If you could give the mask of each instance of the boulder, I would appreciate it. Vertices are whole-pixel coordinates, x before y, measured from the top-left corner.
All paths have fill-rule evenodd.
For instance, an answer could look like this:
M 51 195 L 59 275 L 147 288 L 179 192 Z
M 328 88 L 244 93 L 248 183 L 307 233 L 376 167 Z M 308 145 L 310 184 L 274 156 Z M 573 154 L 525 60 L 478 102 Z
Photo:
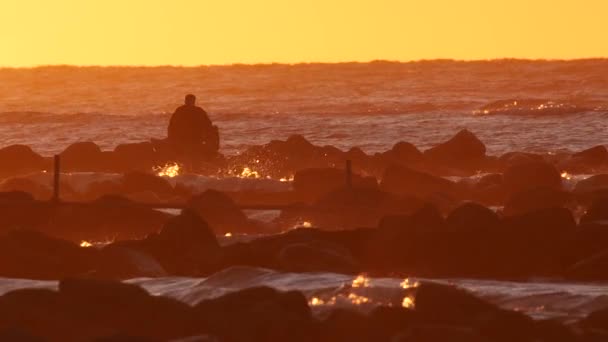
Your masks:
M 75 276 L 86 273 L 92 269 L 97 257 L 96 250 L 92 249 L 82 248 L 75 244 L 67 241 L 49 237 L 39 232 L 23 230 L 14 230 L 0 236 L 0 276 L 10 278 L 43 279 L 58 279 L 69 276 Z
M 578 181 L 575 187 L 573 192 L 578 195 L 585 195 L 590 194 L 595 192 L 604 191 L 608 190 L 608 174 L 597 174 L 582 180 Z
M 552 165 L 543 161 L 531 161 L 529 162 L 522 162 L 509 166 L 505 171 L 503 184 L 509 195 L 534 188 L 545 187 L 558 190 L 562 188 L 562 181 L 561 176 L 557 169 Z
M 122 246 L 137 249 L 154 257 L 170 274 L 184 276 L 199 276 L 204 274 L 218 263 L 221 256 L 220 246 L 213 232 L 206 223 L 197 213 L 190 209 L 184 209 L 180 215 L 169 219 L 159 233 L 149 235 L 145 240 L 121 243 Z
M 608 308 L 604 309 L 600 309 L 591 313 L 584 319 L 579 323 L 584 327 L 588 329 L 592 329 L 602 331 L 606 334 L 605 337 L 608 337 Z
M 130 171 L 135 170 L 148 171 L 157 164 L 157 158 L 152 142 L 141 142 L 142 143 L 119 144 L 114 150 L 111 157 L 113 169 L 121 171 Z
M 599 282 L 608 281 L 608 249 L 605 250 L 578 262 L 566 270 L 565 275 L 567 279 L 578 281 L 592 281 Z
M 470 202 L 462 205 L 453 210 L 447 217 L 446 220 L 449 229 L 460 232 L 467 232 L 471 233 L 488 231 L 497 229 L 499 224 L 499 217 L 494 211 L 476 203 Z
M 425 151 L 424 156 L 431 161 L 450 166 L 467 167 L 480 165 L 484 160 L 486 152 L 486 147 L 475 135 L 468 130 L 464 129 L 459 132 L 449 140 Z
M 574 200 L 570 193 L 553 188 L 545 187 L 536 187 L 523 190 L 520 192 L 512 194 L 505 204 L 503 212 L 506 216 L 522 215 L 523 214 L 543 209 L 565 207 Z
M 320 197 L 346 185 L 346 175 L 344 169 L 330 168 L 310 168 L 308 169 L 298 170 L 295 174 L 293 182 L 293 188 L 302 199 L 306 201 L 313 201 L 320 198 Z M 352 174 L 352 185 L 355 187 L 369 188 L 373 189 L 378 187 L 375 177 L 362 177 L 356 174 Z
M 340 246 L 321 241 L 314 241 L 289 244 L 282 248 L 277 256 L 278 263 L 283 270 L 291 272 L 333 272 L 347 274 L 355 274 L 360 271 L 360 267 L 358 263 L 348 250 Z
M 64 151 L 60 153 L 62 170 L 71 171 L 97 171 L 103 164 L 103 155 L 99 146 L 93 142 L 77 142 L 67 147 Z
M 380 188 L 384 191 L 405 195 L 411 195 L 424 198 L 429 196 L 434 193 L 439 193 L 454 194 L 457 192 L 455 183 L 449 180 L 418 171 L 403 166 L 393 165 L 386 169 L 381 181 Z
M 583 223 L 600 222 L 608 220 L 608 199 L 607 197 L 601 198 L 594 200 L 583 216 L 581 217 L 580 222 Z
M 213 231 L 217 234 L 222 235 L 226 233 L 256 233 L 257 224 L 249 220 L 243 212 L 230 197 L 223 193 L 215 190 L 206 190 L 206 191 L 191 198 L 187 203 L 187 207 L 191 209 L 207 222 Z
M 287 292 L 282 292 L 266 287 L 254 287 L 231 293 L 221 297 L 201 302 L 194 307 L 195 314 L 198 319 L 209 327 L 209 332 L 223 341 L 307 341 L 316 340 L 314 321 L 306 299 L 300 292 L 291 291 Z M 238 321 L 238 329 L 233 325 Z
M 573 154 L 572 157 L 576 162 L 586 164 L 584 165 L 595 167 L 600 166 L 608 162 L 608 151 L 604 145 L 599 145 Z
M 143 172 L 129 172 L 124 175 L 120 189 L 121 193 L 126 195 L 129 194 L 134 194 L 148 192 L 152 192 L 162 198 L 169 198 L 173 196 L 173 186 L 165 179 L 149 173 Z
M 45 169 L 46 163 L 44 158 L 32 150 L 29 146 L 21 145 L 12 145 L 1 149 L 0 150 L 0 165 L 2 165 L 2 169 L 0 171 L 0 177 L 4 177 L 28 173 Z

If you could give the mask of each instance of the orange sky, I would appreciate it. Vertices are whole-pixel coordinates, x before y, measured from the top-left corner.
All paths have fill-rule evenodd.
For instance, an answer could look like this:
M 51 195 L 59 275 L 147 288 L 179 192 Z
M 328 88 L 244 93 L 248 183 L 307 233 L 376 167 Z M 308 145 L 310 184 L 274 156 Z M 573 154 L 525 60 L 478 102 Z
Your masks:
M 267 0 L 7 0 L 0 3 L 0 66 L 26 66 L 56 64 L 99 65 L 188 65 L 241 63 L 366 61 L 375 59 L 412 60 L 437 58 L 478 59 L 511 57 L 520 58 L 563 58 L 608 57 L 608 0 Z

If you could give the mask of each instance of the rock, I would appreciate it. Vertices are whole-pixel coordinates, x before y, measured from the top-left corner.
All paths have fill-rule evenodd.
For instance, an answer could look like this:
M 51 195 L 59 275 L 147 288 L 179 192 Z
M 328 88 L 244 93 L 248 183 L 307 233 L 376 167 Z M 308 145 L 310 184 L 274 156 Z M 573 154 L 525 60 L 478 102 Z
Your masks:
M 57 279 L 69 276 L 75 276 L 91 271 L 98 255 L 95 250 L 82 248 L 70 242 L 46 236 L 36 231 L 14 230 L 0 236 L 0 276 L 10 278 L 43 279 Z
M 34 198 L 30 193 L 21 191 L 8 191 L 6 192 L 0 192 L 0 203 L 8 202 L 11 203 L 28 203 L 33 202 L 36 200 Z
M 205 322 L 209 327 L 209 333 L 219 337 L 220 341 L 308 341 L 315 340 L 315 330 L 312 315 L 306 299 L 299 291 L 282 292 L 266 287 L 254 287 L 227 294 L 218 298 L 204 301 L 195 306 L 195 314 L 201 322 Z M 234 323 L 238 321 L 238 329 L 234 328 Z
M 590 166 L 596 167 L 608 163 L 608 151 L 605 146 L 599 145 L 573 154 L 572 157 L 574 159 L 578 162 L 583 163 Z
M 102 167 L 104 160 L 102 152 L 99 146 L 93 142 L 77 142 L 67 147 L 64 151 L 60 153 L 62 170 L 75 171 L 94 171 L 98 170 Z
M 540 161 L 531 161 L 514 164 L 508 167 L 504 174 L 504 186 L 508 193 L 510 195 L 534 188 L 545 187 L 558 190 L 562 188 L 562 180 L 560 174 L 554 166 L 546 162 Z
M 166 277 L 168 274 L 155 258 L 138 250 L 124 247 L 119 244 L 112 243 L 100 249 L 100 254 L 95 269 L 95 277 L 106 279 L 130 279 L 144 277 Z
M 23 145 L 12 145 L 1 149 L 0 150 L 0 165 L 2 165 L 2 169 L 0 171 L 0 177 L 4 177 L 44 170 L 46 163 L 43 157 L 33 151 L 30 147 Z
M 608 249 L 607 249 L 588 258 L 578 262 L 568 269 L 565 273 L 567 279 L 578 281 L 608 281 Z
M 480 165 L 483 161 L 485 157 L 486 149 L 485 145 L 472 133 L 466 129 L 459 132 L 449 140 L 425 151 L 424 156 L 430 160 L 445 165 L 463 167 L 465 168 Z
M 389 336 L 372 324 L 368 317 L 356 311 L 337 308 L 330 312 L 328 316 L 321 324 L 319 331 L 319 341 L 389 341 Z
M 467 232 L 472 233 L 498 229 L 499 221 L 498 215 L 493 211 L 485 207 L 475 203 L 470 202 L 462 205 L 455 209 L 447 216 L 446 221 L 447 224 L 450 229 L 460 232 Z
M 136 285 L 104 280 L 73 278 L 67 278 L 59 281 L 59 296 L 63 304 L 64 309 L 73 317 L 74 323 L 80 322 L 90 327 L 90 333 L 102 337 L 107 336 L 109 331 L 120 332 L 126 335 L 165 340 L 193 335 L 198 329 L 194 327 L 193 321 L 192 310 L 188 305 L 169 298 L 149 295 L 146 291 Z
M 599 191 L 604 191 L 608 190 L 608 174 L 597 174 L 599 175 L 594 175 L 585 179 L 578 181 L 574 189 L 574 193 L 580 195 L 584 195 Z
M 112 165 L 115 170 L 124 171 L 131 171 L 135 170 L 148 171 L 157 164 L 156 155 L 152 142 L 143 142 L 142 143 L 120 144 L 114 150 L 112 154 Z
M 501 309 L 465 291 L 452 286 L 442 285 L 434 283 L 423 283 L 416 289 L 415 304 L 415 311 L 420 314 L 424 324 L 472 327 L 479 327 L 480 335 L 490 339 L 490 341 L 532 341 L 535 333 L 534 321 L 522 313 Z
M 120 189 L 121 189 L 122 194 L 131 194 L 147 192 L 153 192 L 161 198 L 169 198 L 173 196 L 173 186 L 165 179 L 149 173 L 141 172 L 129 172 L 124 175 Z
M 332 272 L 348 274 L 354 274 L 360 272 L 360 266 L 348 250 L 342 247 L 321 241 L 313 241 L 315 240 L 304 243 L 297 243 L 289 244 L 282 248 L 277 256 L 278 262 L 282 269 L 289 272 Z
M 196 212 L 199 216 L 205 220 L 216 234 L 223 235 L 226 233 L 259 233 L 257 224 L 250 221 L 243 212 L 230 197 L 223 193 L 215 190 L 205 190 L 207 191 L 193 197 L 188 201 L 187 206 Z
M 380 159 L 383 164 L 389 165 L 394 164 L 409 165 L 413 163 L 417 163 L 422 161 L 424 157 L 423 153 L 417 149 L 417 147 L 410 143 L 401 141 L 394 145 L 391 149 L 383 153 L 375 155 Z
M 39 200 L 49 200 L 52 196 L 52 190 L 47 186 L 45 186 L 31 179 L 27 178 L 16 177 L 14 178 L 9 178 L 5 180 L 0 183 L 0 191 L 5 192 L 19 192 L 26 193 L 35 198 Z
M 574 200 L 570 193 L 553 188 L 543 187 L 536 187 L 523 190 L 522 191 L 511 195 L 511 197 L 506 201 L 503 212 L 507 216 L 521 215 L 530 212 L 537 211 L 543 209 L 565 207 Z
M 585 319 L 580 322 L 581 325 L 588 329 L 594 329 L 602 331 L 608 334 L 608 309 L 600 309 L 589 314 Z
M 346 175 L 344 169 L 330 168 L 310 168 L 297 171 L 294 177 L 293 188 L 302 199 L 306 201 L 313 201 L 337 189 L 342 188 L 346 185 Z M 352 178 L 352 185 L 355 187 L 370 188 L 372 189 L 377 188 L 377 180 L 373 177 L 362 177 L 353 173 Z
M 197 213 L 190 209 L 184 209 L 180 215 L 169 219 L 158 234 L 152 234 L 140 242 L 122 243 L 123 246 L 140 250 L 154 257 L 170 274 L 184 276 L 199 276 L 204 274 L 219 261 L 221 251 L 217 240 L 213 232 L 206 223 Z
M 431 194 L 440 192 L 450 194 L 456 194 L 456 184 L 446 179 L 410 169 L 406 167 L 396 165 L 392 165 L 386 169 L 381 181 L 380 188 L 384 191 L 405 195 L 411 195 L 424 198 L 430 196 Z
M 583 223 L 600 222 L 608 220 L 608 198 L 600 198 L 593 201 L 591 205 L 587 210 L 583 216 L 581 217 L 580 222 Z

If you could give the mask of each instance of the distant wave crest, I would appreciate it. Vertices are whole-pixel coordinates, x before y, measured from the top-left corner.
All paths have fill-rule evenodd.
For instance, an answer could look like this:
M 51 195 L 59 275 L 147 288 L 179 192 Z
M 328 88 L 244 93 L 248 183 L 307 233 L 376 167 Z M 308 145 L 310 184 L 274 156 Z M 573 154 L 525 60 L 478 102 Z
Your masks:
M 557 101 L 542 99 L 509 99 L 494 101 L 472 112 L 477 115 L 561 115 L 576 114 L 601 110 L 600 108 L 572 102 L 568 101 Z

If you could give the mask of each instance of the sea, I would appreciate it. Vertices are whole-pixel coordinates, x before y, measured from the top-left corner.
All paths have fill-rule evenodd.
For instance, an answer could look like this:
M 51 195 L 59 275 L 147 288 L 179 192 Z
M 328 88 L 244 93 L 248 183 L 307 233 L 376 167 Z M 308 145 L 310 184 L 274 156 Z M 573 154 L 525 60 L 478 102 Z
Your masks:
M 184 95 L 192 92 L 220 130 L 222 154 L 235 155 L 251 147 L 299 133 L 316 145 L 332 145 L 345 150 L 356 146 L 371 154 L 389 149 L 398 141 L 409 141 L 422 150 L 448 139 L 463 128 L 469 129 L 486 144 L 488 155 L 498 155 L 512 151 L 548 153 L 573 152 L 608 143 L 608 59 L 557 61 L 508 60 L 464 61 L 440 60 L 409 62 L 374 61 L 369 63 L 236 65 L 187 67 L 166 66 L 152 67 L 102 67 L 50 66 L 0 69 L 0 147 L 15 144 L 26 144 L 42 155 L 52 155 L 79 141 L 92 141 L 109 151 L 119 144 L 165 137 L 169 118 L 176 107 L 182 104 Z M 608 283 L 568 283 L 557 280 L 535 279 L 518 282 L 466 279 L 418 279 L 378 278 L 327 273 L 287 273 L 258 268 L 234 267 L 205 278 L 164 278 L 127 280 L 144 287 L 153 294 L 170 296 L 191 304 L 250 286 L 266 285 L 285 290 L 302 290 L 316 312 L 335 306 L 348 306 L 367 311 L 377 305 L 416 305 L 409 300 L 411 288 L 402 284 L 436 281 L 464 288 L 503 307 L 528 313 L 534 317 L 576 320 L 595 310 L 608 307 Z M 58 282 L 0 278 L 0 294 L 17 288 L 32 287 L 56 288 Z M 274 187 L 281 190 L 290 185 L 260 178 L 239 183 L 255 188 Z M 232 182 L 206 179 L 204 187 L 214 184 L 225 187 Z

